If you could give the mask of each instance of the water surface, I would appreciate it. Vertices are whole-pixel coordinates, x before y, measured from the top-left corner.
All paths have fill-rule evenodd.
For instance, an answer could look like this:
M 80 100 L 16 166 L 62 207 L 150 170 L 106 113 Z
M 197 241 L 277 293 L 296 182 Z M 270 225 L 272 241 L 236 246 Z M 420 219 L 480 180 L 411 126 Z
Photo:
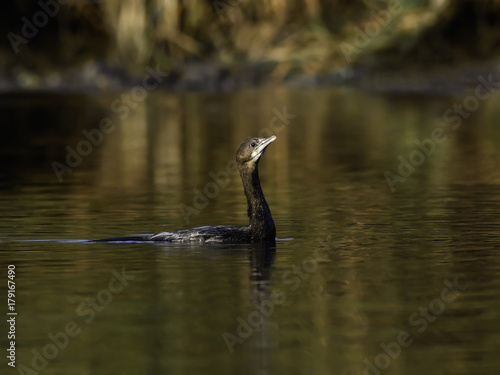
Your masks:
M 500 368 L 500 290 L 499 223 L 500 143 L 498 95 L 485 100 L 454 130 L 442 115 L 469 94 L 407 96 L 370 94 L 348 89 L 299 89 L 278 87 L 217 94 L 155 92 L 118 114 L 111 105 L 122 93 L 105 96 L 47 95 L 4 97 L 0 102 L 2 138 L 0 261 L 5 279 L 8 263 L 16 266 L 16 363 L 49 374 L 281 373 L 296 374 L 497 374 Z M 240 141 L 257 134 L 279 137 L 266 151 L 260 165 L 261 182 L 282 240 L 270 248 L 246 245 L 217 247 L 174 245 L 85 243 L 78 240 L 148 233 L 205 225 L 246 223 L 246 204 L 239 177 L 231 173 L 230 165 Z M 428 148 L 421 162 L 403 177 L 397 171 L 402 159 L 419 161 L 417 140 L 431 139 L 435 128 L 442 128 L 447 140 Z M 108 132 L 95 137 L 91 149 L 85 148 L 86 135 L 109 117 Z M 400 178 L 391 188 L 383 174 L 387 171 Z M 85 155 L 67 162 L 68 147 Z M 72 169 L 56 176 L 54 161 Z

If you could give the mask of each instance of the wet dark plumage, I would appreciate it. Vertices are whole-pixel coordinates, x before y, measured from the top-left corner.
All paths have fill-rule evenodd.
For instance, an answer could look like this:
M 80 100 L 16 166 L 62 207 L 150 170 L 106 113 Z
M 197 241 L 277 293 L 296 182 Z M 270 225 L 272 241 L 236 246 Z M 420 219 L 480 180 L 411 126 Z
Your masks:
M 101 242 L 122 242 L 126 241 L 135 242 L 150 241 L 173 242 L 194 242 L 217 243 L 249 243 L 262 240 L 275 240 L 276 233 L 275 226 L 271 213 L 261 188 L 258 172 L 259 161 L 268 145 L 277 138 L 273 135 L 265 138 L 250 138 L 243 142 L 239 147 L 236 154 L 236 159 L 243 184 L 244 192 L 247 199 L 249 224 L 245 226 L 220 225 L 199 227 L 190 229 L 159 233 L 154 235 L 103 239 L 94 241 Z

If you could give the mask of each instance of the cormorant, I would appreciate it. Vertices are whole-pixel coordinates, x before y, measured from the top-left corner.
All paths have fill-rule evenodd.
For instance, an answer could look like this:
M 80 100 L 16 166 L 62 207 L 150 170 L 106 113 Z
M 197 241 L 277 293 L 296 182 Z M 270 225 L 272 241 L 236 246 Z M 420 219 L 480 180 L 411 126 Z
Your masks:
M 206 226 L 190 229 L 159 233 L 154 235 L 135 237 L 128 237 L 94 240 L 94 242 L 108 242 L 127 241 L 136 242 L 149 241 L 172 242 L 194 242 L 217 243 L 250 243 L 255 241 L 268 240 L 274 241 L 276 236 L 275 224 L 261 188 L 258 172 L 258 163 L 268 145 L 275 140 L 277 136 L 273 135 L 265 138 L 250 138 L 243 142 L 239 147 L 236 153 L 236 159 L 248 205 L 249 224 L 245 226 L 234 226 L 228 225 Z

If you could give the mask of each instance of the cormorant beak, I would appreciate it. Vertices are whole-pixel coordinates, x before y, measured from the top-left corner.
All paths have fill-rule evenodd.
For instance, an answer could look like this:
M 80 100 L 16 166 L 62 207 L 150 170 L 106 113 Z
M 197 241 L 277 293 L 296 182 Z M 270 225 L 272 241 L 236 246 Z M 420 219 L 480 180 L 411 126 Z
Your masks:
M 252 152 L 251 157 L 252 159 L 259 158 L 263 153 L 268 145 L 274 141 L 277 137 L 275 135 L 271 135 L 271 136 L 264 138 L 261 139 L 260 142 L 254 151 Z

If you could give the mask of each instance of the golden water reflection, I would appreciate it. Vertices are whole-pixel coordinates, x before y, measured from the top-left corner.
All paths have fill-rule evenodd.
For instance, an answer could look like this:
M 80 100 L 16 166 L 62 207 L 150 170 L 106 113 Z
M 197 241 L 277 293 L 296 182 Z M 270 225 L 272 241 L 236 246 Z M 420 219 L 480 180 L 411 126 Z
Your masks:
M 162 373 L 234 373 L 243 370 L 265 373 L 359 373 L 383 351 L 380 344 L 394 342 L 401 330 L 410 332 L 414 340 L 383 373 L 475 373 L 485 365 L 500 368 L 497 356 L 500 340 L 497 321 L 500 262 L 496 253 L 499 241 L 499 166 L 498 95 L 485 102 L 456 130 L 447 130 L 448 141 L 435 146 L 435 151 L 391 192 L 383 172 L 398 173 L 399 155 L 408 160 L 418 141 L 430 138 L 436 126 L 448 129 L 442 114 L 463 96 L 404 97 L 374 95 L 343 88 L 305 90 L 282 88 L 250 89 L 228 94 L 153 92 L 121 121 L 109 108 L 114 96 L 94 98 L 69 97 L 60 101 L 54 116 L 55 130 L 46 124 L 47 134 L 24 140 L 33 147 L 18 146 L 25 156 L 6 166 L 11 180 L 4 185 L 2 199 L 5 221 L 1 240 L 9 247 L 0 256 L 2 264 L 15 259 L 20 270 L 20 305 L 24 315 L 19 343 L 19 360 L 29 364 L 31 349 L 45 346 L 48 332 L 59 330 L 72 318 L 82 324 L 82 331 L 60 358 L 51 363 L 45 373 Z M 138 245 L 94 245 L 58 242 L 15 242 L 22 239 L 89 239 L 214 224 L 245 224 L 246 206 L 239 177 L 233 175 L 226 186 L 186 222 L 178 205 L 193 205 L 194 191 L 214 181 L 209 172 L 225 172 L 240 142 L 268 128 L 279 137 L 261 158 L 260 171 L 263 188 L 277 224 L 278 237 L 294 239 L 277 242 L 275 251 L 261 251 L 245 247 L 213 248 Z M 113 119 L 116 127 L 60 184 L 49 164 L 54 160 L 64 162 L 66 145 L 76 148 L 83 137 L 81 129 L 94 129 L 105 116 Z M 74 312 L 77 305 L 106 286 L 112 269 L 128 268 L 136 279 L 87 327 Z M 264 323 L 230 353 L 222 337 L 224 332 L 237 333 L 238 317 L 246 318 L 278 289 L 287 295 Z M 408 319 L 441 295 L 445 281 L 456 279 L 468 286 L 420 335 Z M 273 120 L 278 114 L 294 115 L 287 125 Z M 26 160 L 42 160 L 43 167 L 26 168 Z M 317 251 L 328 256 L 311 263 Z M 7 144 L 2 152 L 17 155 Z M 307 277 L 296 274 L 298 266 Z

